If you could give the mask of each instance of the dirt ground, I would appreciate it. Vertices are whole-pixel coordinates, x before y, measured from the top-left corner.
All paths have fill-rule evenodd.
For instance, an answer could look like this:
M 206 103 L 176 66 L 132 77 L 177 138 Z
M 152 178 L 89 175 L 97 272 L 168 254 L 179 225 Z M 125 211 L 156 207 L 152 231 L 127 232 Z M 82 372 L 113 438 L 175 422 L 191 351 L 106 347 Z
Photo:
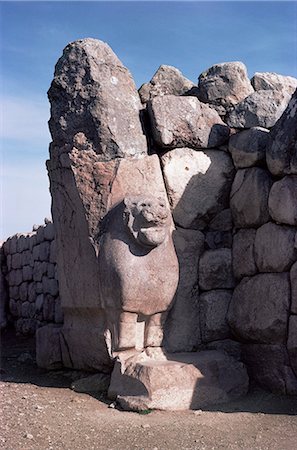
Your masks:
M 7 450 L 71 450 L 90 449 L 115 450 L 130 450 L 134 449 L 153 450 L 177 450 L 195 449 L 199 450 L 222 449 L 297 450 L 297 398 L 276 396 L 254 388 L 247 397 L 238 401 L 201 411 L 171 412 L 153 411 L 147 414 L 120 411 L 109 407 L 109 401 L 103 396 L 77 393 L 68 388 L 77 373 L 72 371 L 58 371 L 50 372 L 38 369 L 35 363 L 34 346 L 34 338 L 17 338 L 11 330 L 4 332 L 1 340 L 2 356 L 0 389 L 1 401 L 0 448 Z

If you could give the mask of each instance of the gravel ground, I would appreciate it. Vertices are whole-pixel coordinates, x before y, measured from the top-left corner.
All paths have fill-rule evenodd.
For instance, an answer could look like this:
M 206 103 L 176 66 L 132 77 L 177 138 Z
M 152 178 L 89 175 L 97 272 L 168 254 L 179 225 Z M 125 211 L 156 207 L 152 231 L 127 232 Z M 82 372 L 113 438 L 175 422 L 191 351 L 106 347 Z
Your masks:
M 0 391 L 1 401 L 0 448 L 7 450 L 78 450 L 82 449 L 123 450 L 141 449 L 146 450 L 226 449 L 297 450 L 297 398 L 276 396 L 254 388 L 247 397 L 241 400 L 202 411 L 170 412 L 153 411 L 148 414 L 143 414 L 121 411 L 109 407 L 109 403 L 104 396 L 76 393 L 69 388 L 72 380 L 77 376 L 77 372 L 69 371 L 46 372 L 35 366 L 34 339 L 16 338 L 12 331 L 6 331 L 1 339 L 2 355 Z

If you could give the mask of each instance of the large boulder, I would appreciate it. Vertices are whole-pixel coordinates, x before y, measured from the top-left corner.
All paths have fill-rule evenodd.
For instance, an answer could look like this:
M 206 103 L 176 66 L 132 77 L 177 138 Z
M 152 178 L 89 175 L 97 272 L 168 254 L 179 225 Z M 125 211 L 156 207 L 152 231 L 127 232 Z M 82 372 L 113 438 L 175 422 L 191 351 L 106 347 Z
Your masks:
M 199 299 L 200 309 L 200 322 L 202 342 L 208 342 L 230 338 L 231 334 L 229 326 L 227 322 L 227 312 L 232 296 L 232 290 L 216 289 L 201 294 Z
M 152 359 L 141 355 L 135 360 L 129 360 L 124 363 L 117 361 L 112 374 L 108 395 L 111 399 L 115 399 L 123 409 L 140 411 L 149 409 L 176 410 L 199 409 L 208 405 L 227 402 L 246 394 L 248 389 L 248 377 L 244 365 L 222 352 L 213 350 L 191 353 L 174 353 L 168 354 L 161 359 Z
M 151 124 L 153 137 L 158 145 L 163 148 L 188 147 L 200 149 L 201 148 L 213 148 L 225 143 L 229 136 L 229 128 L 222 121 L 219 115 L 213 109 L 199 101 L 196 97 L 180 97 L 172 95 L 168 95 L 160 97 L 156 97 L 149 103 L 148 108 Z
M 228 62 L 214 65 L 200 75 L 198 84 L 199 92 L 199 99 L 204 102 L 215 106 L 220 113 L 220 114 L 224 115 L 228 109 L 241 101 L 253 92 L 253 88 L 248 77 L 246 68 L 244 64 L 240 62 Z
M 232 256 L 233 270 L 234 276 L 239 279 L 245 276 L 251 276 L 257 273 L 257 268 L 255 263 L 254 250 L 254 244 L 256 233 L 256 229 L 241 229 L 233 236 Z
M 280 180 L 275 182 L 272 186 L 269 196 L 268 204 L 269 208 L 269 212 L 273 220 L 279 223 L 297 226 L 297 176 L 291 176 L 286 176 Z
M 226 248 L 220 248 L 222 249 L 210 250 L 205 251 L 200 259 L 199 264 L 199 287 L 204 290 L 219 289 L 224 289 L 222 288 L 230 289 L 234 287 L 235 283 L 233 275 L 232 266 L 232 257 L 231 250 Z
M 291 96 L 297 88 L 297 79 L 293 77 L 288 76 L 284 76 L 276 73 L 270 72 L 256 72 L 251 81 L 255 91 L 264 90 L 270 90 L 285 91 Z
M 189 148 L 178 148 L 164 154 L 161 158 L 161 162 L 168 195 L 174 219 L 177 224 L 184 228 L 194 228 L 203 229 L 219 212 L 228 207 L 231 184 L 233 180 L 234 168 L 230 156 L 223 151 L 215 150 L 195 151 Z
M 274 126 L 286 108 L 290 100 L 290 96 L 288 93 L 281 91 L 262 90 L 254 92 L 239 103 L 234 108 L 228 115 L 225 122 L 231 127 L 238 128 L 245 128 L 258 127 L 270 128 Z
M 165 325 L 164 347 L 170 352 L 185 351 L 192 351 L 200 344 L 199 297 L 199 290 L 197 284 L 198 265 L 200 257 L 204 249 L 204 234 L 198 230 L 189 230 L 177 227 L 173 234 L 174 243 L 179 263 L 179 280 L 177 290 L 173 301 L 173 305 L 168 315 Z
M 176 68 L 172 66 L 166 65 L 161 65 L 156 72 L 152 78 L 149 83 L 146 83 L 141 86 L 139 90 L 140 100 L 141 98 L 142 103 L 146 103 L 154 98 L 154 97 L 166 95 L 184 95 L 188 93 L 194 88 L 194 83 L 189 80 Z
M 261 272 L 281 272 L 288 271 L 297 257 L 297 252 L 294 246 L 296 231 L 294 228 L 278 225 L 271 222 L 263 225 L 257 230 L 255 239 L 254 248 L 255 261 L 258 269 Z
M 267 171 L 261 168 L 255 167 L 248 169 L 242 169 L 237 172 L 233 183 L 230 198 L 230 206 L 234 223 L 237 228 L 242 228 L 257 227 L 269 221 L 268 200 L 270 190 L 272 183 L 271 177 Z
M 239 339 L 256 343 L 278 344 L 286 342 L 287 330 L 288 313 L 290 302 L 290 286 L 288 273 L 273 273 L 269 274 L 259 274 L 249 278 L 244 278 L 235 289 L 233 294 L 228 313 L 228 322 L 233 332 Z
M 234 164 L 237 169 L 250 167 L 262 163 L 265 158 L 267 141 L 268 143 L 269 130 L 259 127 L 253 127 L 253 128 L 246 130 L 240 132 L 232 135 L 229 140 L 229 145 L 228 147 L 233 159 Z
M 270 134 L 270 140 L 266 152 L 266 157 L 268 168 L 272 174 L 280 176 L 288 174 L 297 174 L 297 91 L 295 91 L 286 109 L 274 127 Z

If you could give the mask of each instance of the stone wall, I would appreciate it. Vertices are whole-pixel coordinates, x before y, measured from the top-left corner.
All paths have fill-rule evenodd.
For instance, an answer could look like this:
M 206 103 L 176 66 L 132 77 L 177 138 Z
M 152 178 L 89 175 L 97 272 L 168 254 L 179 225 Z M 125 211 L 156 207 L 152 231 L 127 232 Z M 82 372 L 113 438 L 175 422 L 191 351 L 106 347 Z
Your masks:
M 63 323 L 63 315 L 60 303 L 56 261 L 56 255 L 54 225 L 47 220 L 45 225 L 38 226 L 34 226 L 32 232 L 28 233 L 19 233 L 7 239 L 2 246 L 2 252 L 3 256 L 2 260 L 1 271 L 4 275 L 7 301 L 5 307 L 8 318 L 15 326 L 17 332 L 23 334 L 34 334 L 36 329 L 49 323 Z

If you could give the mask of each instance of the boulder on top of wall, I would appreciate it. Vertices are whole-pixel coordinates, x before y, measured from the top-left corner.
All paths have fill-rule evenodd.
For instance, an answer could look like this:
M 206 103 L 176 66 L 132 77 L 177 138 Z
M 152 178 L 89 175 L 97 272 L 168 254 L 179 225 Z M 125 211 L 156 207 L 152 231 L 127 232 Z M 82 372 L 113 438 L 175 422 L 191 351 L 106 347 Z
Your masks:
M 290 95 L 283 91 L 262 90 L 254 92 L 243 100 L 242 102 L 238 103 L 228 115 L 225 122 L 231 127 L 238 128 L 248 128 L 260 126 L 260 127 L 269 128 L 273 127 L 287 107 L 290 100 Z
M 280 180 L 275 182 L 272 186 L 269 196 L 268 204 L 269 208 L 269 212 L 271 216 L 276 222 L 296 226 L 297 224 L 297 176 L 286 176 Z
M 210 250 L 205 251 L 200 259 L 199 264 L 199 287 L 204 290 L 218 289 L 227 288 L 233 288 L 235 284 L 233 275 L 232 266 L 232 259 L 231 250 L 226 248 L 220 248 L 222 249 Z
M 227 112 L 229 108 L 237 104 L 254 91 L 247 74 L 246 66 L 240 62 L 228 62 L 214 65 L 200 75 L 198 80 L 199 98 L 202 102 L 211 104 L 215 106 L 222 116 Z
M 79 150 L 92 150 L 107 160 L 116 157 L 132 156 L 146 154 L 147 150 L 146 138 L 143 133 L 139 114 L 141 103 L 132 76 L 107 44 L 98 40 L 89 38 L 72 42 L 65 48 L 62 56 L 56 64 L 55 75 L 48 93 L 51 104 L 51 118 L 49 122 L 50 129 L 55 146 L 62 147 L 66 144 Z
M 150 81 L 150 82 L 143 84 L 138 91 L 141 99 L 142 103 L 146 103 L 153 98 L 157 96 L 169 95 L 170 94 L 179 96 L 187 94 L 191 89 L 195 88 L 194 83 L 186 78 L 178 69 L 172 66 L 166 65 L 161 65 L 156 72 Z
M 216 289 L 201 294 L 199 299 L 200 309 L 200 323 L 202 342 L 208 342 L 218 340 L 226 339 L 230 337 L 230 329 L 226 319 L 228 308 L 232 297 L 232 293 L 230 290 Z
M 174 219 L 177 224 L 184 228 L 194 228 L 203 229 L 219 212 L 228 207 L 230 190 L 234 173 L 234 167 L 231 158 L 227 153 L 217 150 L 196 151 L 189 148 L 178 148 L 164 154 L 161 158 L 161 162 L 167 191 Z
M 167 95 L 160 97 L 155 97 L 148 105 L 148 110 L 151 122 L 153 137 L 157 144 L 163 148 L 187 147 L 196 148 L 213 148 L 225 143 L 229 136 L 229 129 L 221 119 L 217 112 L 205 104 L 201 102 L 195 97 L 180 97 L 172 95 Z
M 285 111 L 274 127 L 270 134 L 269 142 L 266 151 L 266 159 L 268 168 L 273 175 L 297 174 L 297 91 L 295 91 Z
M 295 236 L 296 234 L 296 229 L 286 226 L 281 226 L 271 222 L 269 222 L 260 227 L 257 231 L 256 234 L 254 246 L 254 252 L 256 264 L 260 272 L 281 272 L 288 271 L 297 257 L 297 251 L 294 247 Z
M 288 313 L 290 302 L 290 285 L 288 273 L 268 273 L 256 275 L 250 278 L 243 278 L 234 291 L 227 317 L 230 326 L 234 334 L 240 339 L 247 342 L 274 344 L 277 343 L 285 343 L 287 336 L 287 327 Z
M 229 140 L 229 150 L 232 156 L 234 164 L 237 169 L 250 167 L 256 165 L 260 163 L 265 160 L 266 147 L 268 140 L 269 132 L 266 128 L 258 127 L 254 127 L 248 130 L 244 130 L 231 136 Z
M 255 90 L 255 91 L 262 90 L 272 90 L 285 91 L 291 96 L 297 88 L 297 79 L 293 77 L 289 76 L 285 76 L 271 72 L 256 72 L 254 76 L 252 77 L 251 82 Z
M 246 169 L 241 169 L 237 171 L 231 190 L 230 201 L 230 206 L 234 223 L 237 228 L 242 228 L 257 227 L 269 221 L 268 200 L 270 190 L 272 183 L 271 175 L 265 170 L 257 167 Z
M 250 276 L 256 274 L 257 268 L 255 263 L 254 252 L 254 244 L 256 233 L 256 229 L 241 229 L 234 235 L 233 240 L 232 254 L 233 268 L 234 276 L 239 279 L 245 276 Z

